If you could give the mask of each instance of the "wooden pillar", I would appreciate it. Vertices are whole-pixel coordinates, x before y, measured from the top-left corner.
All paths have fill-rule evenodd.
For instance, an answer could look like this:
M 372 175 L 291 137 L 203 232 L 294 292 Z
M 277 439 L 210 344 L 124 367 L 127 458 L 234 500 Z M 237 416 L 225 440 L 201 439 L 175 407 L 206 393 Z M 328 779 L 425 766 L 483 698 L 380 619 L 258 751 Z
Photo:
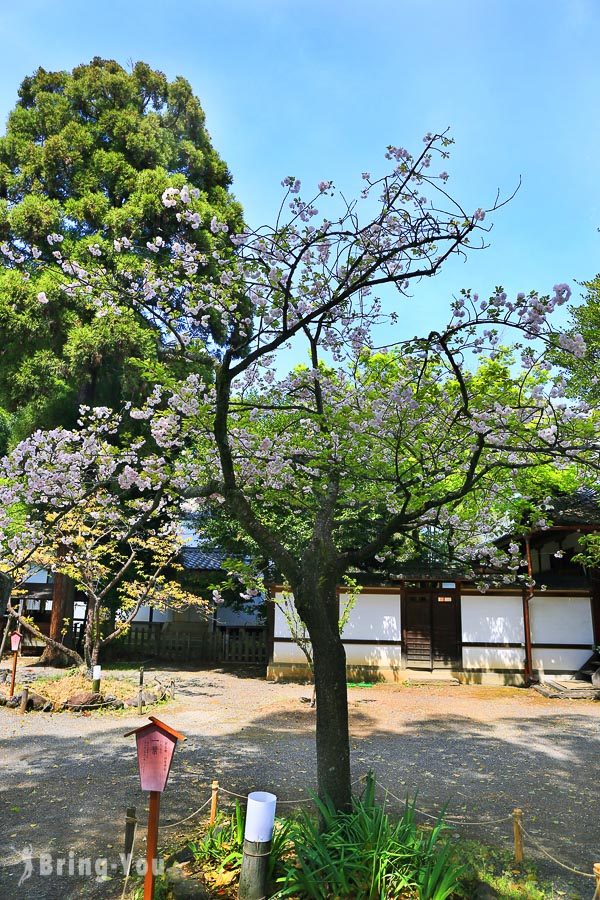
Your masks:
M 530 598 L 534 595 L 527 588 L 523 592 L 523 615 L 524 633 L 525 655 L 524 670 L 525 680 L 528 685 L 531 681 L 533 676 L 532 655 L 532 649 L 530 623 L 530 613 L 529 604 Z
M 49 631 L 49 636 L 52 640 L 62 643 L 69 638 L 63 636 L 64 620 L 68 619 L 72 623 L 73 617 L 75 594 L 75 583 L 70 577 L 62 573 L 55 573 L 53 586 L 51 615 Z M 40 659 L 41 664 L 57 666 L 71 664 L 65 654 L 53 647 L 46 646 Z
M 240 877 L 238 895 L 239 900 L 266 900 L 267 896 L 266 889 L 267 870 L 271 847 L 271 842 L 255 842 L 245 839 L 243 846 L 243 856 Z
M 600 646 L 600 573 L 596 569 L 590 579 L 590 600 L 592 620 L 593 630 L 593 636 L 594 646 Z
M 18 655 L 18 651 L 13 651 L 13 656 L 11 674 L 11 680 L 9 692 L 9 698 L 12 698 L 14 695 L 14 691 L 16 676 L 16 672 Z
M 28 706 L 29 692 L 27 687 L 25 687 L 22 692 L 20 706 L 18 712 L 20 714 L 25 714 Z
M 266 644 L 267 666 L 269 667 L 273 666 L 274 646 L 275 618 L 275 604 L 274 600 L 276 592 L 276 585 L 267 585 L 265 588 L 266 612 L 267 627 L 266 634 Z
M 533 676 L 531 632 L 530 621 L 530 612 L 529 603 L 534 594 L 534 589 L 529 587 L 523 590 L 523 623 L 524 627 L 525 661 L 524 674 L 527 685 L 531 682 Z M 529 537 L 525 538 L 525 544 L 528 573 L 529 578 L 533 579 L 533 571 L 530 542 Z

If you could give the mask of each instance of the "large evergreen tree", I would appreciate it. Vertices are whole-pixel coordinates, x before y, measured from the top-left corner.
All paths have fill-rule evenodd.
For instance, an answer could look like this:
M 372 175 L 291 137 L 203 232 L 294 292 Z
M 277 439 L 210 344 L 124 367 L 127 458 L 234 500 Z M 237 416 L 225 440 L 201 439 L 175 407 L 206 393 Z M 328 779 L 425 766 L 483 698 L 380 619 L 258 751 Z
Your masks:
M 200 190 L 195 202 L 201 224 L 196 233 L 202 246 L 209 248 L 212 237 L 209 225 L 213 215 L 239 229 L 241 210 L 228 191 L 232 179 L 225 164 L 213 148 L 205 126 L 204 113 L 188 82 L 180 77 L 169 83 L 165 75 L 138 61 L 129 73 L 114 61 L 97 58 L 68 72 L 48 72 L 41 68 L 21 84 L 18 103 L 8 118 L 6 135 L 0 139 L 0 241 L 35 241 L 48 257 L 67 248 L 71 258 L 89 259 L 90 248 L 100 247 L 110 267 L 108 251 L 116 240 L 152 241 L 158 236 L 167 244 L 174 228 L 160 197 L 166 188 L 187 184 Z M 139 399 L 147 381 L 156 382 L 157 368 L 164 364 L 167 335 L 160 323 L 123 309 L 99 318 L 92 298 L 60 296 L 60 303 L 40 304 L 37 298 L 41 289 L 54 300 L 53 283 L 34 276 L 27 285 L 17 273 L 0 269 L 0 404 L 15 414 L 14 429 L 18 438 L 38 427 L 75 424 L 79 403 L 116 406 L 124 399 Z M 65 244 L 49 243 L 46 236 L 61 232 Z

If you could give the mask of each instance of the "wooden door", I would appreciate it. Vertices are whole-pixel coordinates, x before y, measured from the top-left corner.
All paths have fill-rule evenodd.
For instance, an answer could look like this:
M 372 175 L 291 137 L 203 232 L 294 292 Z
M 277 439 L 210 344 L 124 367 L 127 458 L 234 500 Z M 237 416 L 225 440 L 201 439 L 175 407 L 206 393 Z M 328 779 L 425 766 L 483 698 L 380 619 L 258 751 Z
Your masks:
M 455 592 L 441 590 L 432 594 L 431 601 L 432 627 L 432 659 L 434 667 L 452 666 L 461 659 L 460 616 L 459 599 Z
M 407 667 L 432 669 L 432 640 L 431 617 L 431 595 L 427 592 L 411 593 L 406 594 L 404 632 Z
M 407 666 L 411 668 L 433 669 L 453 666 L 461 660 L 461 638 L 460 601 L 458 592 L 454 590 L 421 588 L 421 590 L 409 590 L 405 596 L 403 634 Z

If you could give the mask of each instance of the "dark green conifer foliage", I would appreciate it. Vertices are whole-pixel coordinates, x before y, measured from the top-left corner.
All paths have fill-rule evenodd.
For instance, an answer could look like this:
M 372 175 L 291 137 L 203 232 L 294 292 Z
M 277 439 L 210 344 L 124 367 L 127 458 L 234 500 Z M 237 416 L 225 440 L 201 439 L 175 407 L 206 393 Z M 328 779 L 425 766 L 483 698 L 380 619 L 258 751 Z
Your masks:
M 0 241 L 30 240 L 43 245 L 48 256 L 58 248 L 46 242 L 47 234 L 62 232 L 70 255 L 84 259 L 90 243 L 109 248 L 121 236 L 149 241 L 159 234 L 167 242 L 171 236 L 160 194 L 169 186 L 193 185 L 202 191 L 196 207 L 201 213 L 202 225 L 197 233 L 199 246 L 210 247 L 212 238 L 208 225 L 213 214 L 236 230 L 241 227 L 241 209 L 228 190 L 232 177 L 211 143 L 202 109 L 188 82 L 180 77 L 169 83 L 164 74 L 139 61 L 129 73 L 115 61 L 96 58 L 70 72 L 48 72 L 41 68 L 21 84 L 18 103 L 8 118 L 6 134 L 0 141 Z M 136 400 L 169 369 L 166 337 L 156 325 L 131 312 L 97 319 L 94 304 L 60 294 L 40 276 L 25 284 L 18 272 L 0 268 L 0 405 L 14 414 L 14 435 L 18 439 L 37 427 L 73 426 L 80 403 L 116 406 L 126 399 Z M 41 289 L 52 299 L 46 306 L 36 301 Z

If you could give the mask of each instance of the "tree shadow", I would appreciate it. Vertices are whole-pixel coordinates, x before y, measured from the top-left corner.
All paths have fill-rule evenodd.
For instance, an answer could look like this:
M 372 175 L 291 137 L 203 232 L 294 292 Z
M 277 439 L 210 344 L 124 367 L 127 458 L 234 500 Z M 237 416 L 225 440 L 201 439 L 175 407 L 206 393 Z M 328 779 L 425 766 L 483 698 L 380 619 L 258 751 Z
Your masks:
M 383 725 L 369 696 L 350 696 L 351 755 L 354 780 L 371 768 L 376 774 L 381 799 L 396 813 L 406 797 L 417 797 L 417 807 L 434 816 L 448 802 L 447 815 L 465 823 L 503 819 L 518 805 L 524 810 L 525 828 L 539 844 L 569 865 L 589 872 L 598 858 L 597 815 L 590 789 L 598 765 L 598 716 L 566 708 L 564 713 L 501 717 L 490 722 L 452 713 L 403 716 L 403 693 L 397 692 L 397 715 Z M 107 856 L 117 862 L 123 839 L 126 806 L 136 805 L 141 822 L 145 822 L 147 797 L 139 788 L 134 742 L 123 734 L 141 721 L 139 717 L 109 718 L 30 714 L 23 718 L 4 709 L 0 715 L 5 776 L 0 785 L 4 825 L 0 839 L 3 868 L 0 874 L 0 896 L 11 896 L 24 868 L 15 854 L 28 843 L 36 854 L 45 851 Z M 162 826 L 186 817 L 208 799 L 211 779 L 220 781 L 222 803 L 257 789 L 270 789 L 279 796 L 281 815 L 296 807 L 285 802 L 306 799 L 315 787 L 315 713 L 296 696 L 275 690 L 253 714 L 249 709 L 244 723 L 227 720 L 217 695 L 194 688 L 184 699 L 199 697 L 200 704 L 169 710 L 168 722 L 185 733 L 188 739 L 177 747 L 168 786 L 161 803 Z M 103 884 L 83 879 L 34 876 L 19 888 L 19 898 L 119 897 L 122 881 L 116 877 Z M 459 834 L 510 847 L 512 822 L 506 821 L 482 826 L 456 824 Z M 587 892 L 588 883 L 543 860 L 541 870 L 564 889 Z M 174 829 L 161 829 L 161 840 L 167 843 L 190 830 L 195 818 Z M 206 726 L 213 714 L 222 718 L 219 731 Z M 207 697 L 218 702 L 207 710 Z

